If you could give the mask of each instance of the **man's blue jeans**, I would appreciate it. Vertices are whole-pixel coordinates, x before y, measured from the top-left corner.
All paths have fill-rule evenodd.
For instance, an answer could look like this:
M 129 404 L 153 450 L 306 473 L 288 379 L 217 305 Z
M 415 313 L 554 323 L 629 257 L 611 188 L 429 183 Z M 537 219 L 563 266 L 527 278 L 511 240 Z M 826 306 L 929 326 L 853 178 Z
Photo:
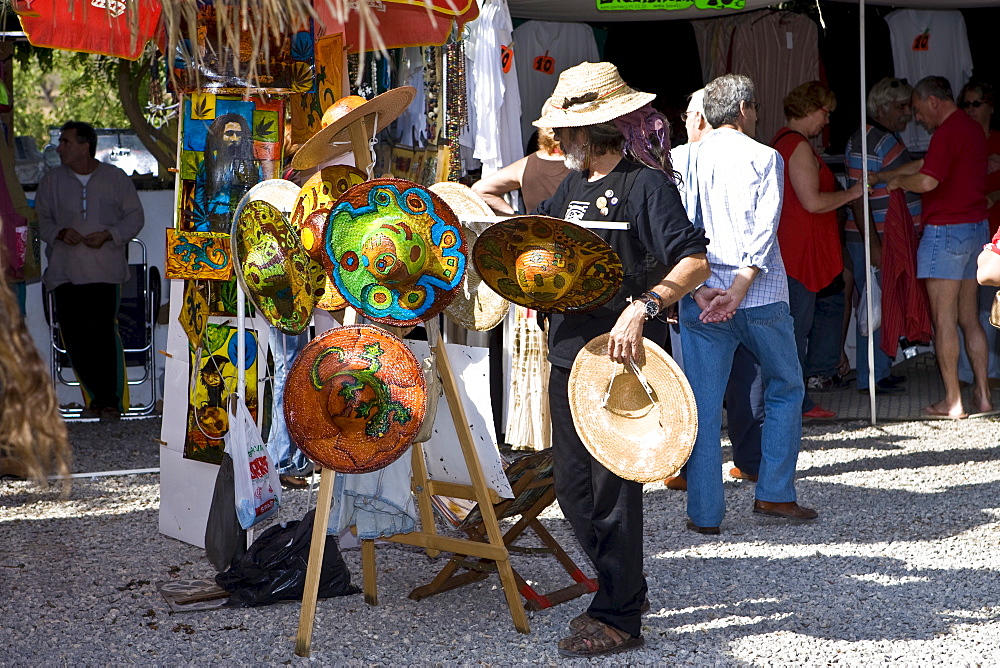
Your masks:
M 722 476 L 721 426 L 723 397 L 737 346 L 742 343 L 755 355 L 760 365 L 764 388 L 765 416 L 762 431 L 762 455 L 756 491 L 756 499 L 771 502 L 796 502 L 794 478 L 801 437 L 801 413 L 804 388 L 801 370 L 795 350 L 794 328 L 787 303 L 781 302 L 738 310 L 730 322 L 707 324 L 697 320 L 701 310 L 688 295 L 680 303 L 680 324 L 687 376 L 695 395 L 699 423 L 696 442 L 687 465 L 687 508 L 689 517 L 694 524 L 704 527 L 719 527 L 726 512 Z
M 298 476 L 309 474 L 313 471 L 313 464 L 291 441 L 284 418 L 283 401 L 285 381 L 293 361 L 300 350 L 305 346 L 309 339 L 306 333 L 295 336 L 284 334 L 271 326 L 269 338 L 274 361 L 273 399 L 273 409 L 269 445 L 279 474 Z
M 869 386 L 868 343 L 868 338 L 860 333 L 860 328 L 856 328 L 856 382 L 858 389 L 867 390 Z M 859 294 L 864 290 L 867 280 L 865 253 L 865 248 L 863 243 L 849 241 L 846 245 L 848 253 L 854 266 L 854 279 L 856 288 Z M 873 332 L 875 379 L 877 383 L 890 375 L 891 360 L 880 347 L 881 327 Z M 881 277 L 879 272 L 875 275 L 881 288 Z M 862 309 L 867 308 L 865 303 L 861 302 L 857 308 Z

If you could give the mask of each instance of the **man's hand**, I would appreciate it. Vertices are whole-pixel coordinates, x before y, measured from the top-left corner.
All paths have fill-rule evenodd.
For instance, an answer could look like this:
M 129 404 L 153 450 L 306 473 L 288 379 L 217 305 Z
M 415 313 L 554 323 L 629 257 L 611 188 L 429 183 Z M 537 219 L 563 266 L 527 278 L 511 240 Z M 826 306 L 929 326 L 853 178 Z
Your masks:
M 705 286 L 701 286 L 691 294 L 692 296 L 698 306 L 704 311 L 708 309 L 713 299 L 718 296 L 725 294 L 725 290 L 718 288 L 713 288 Z
M 634 301 L 626 308 L 619 317 L 611 331 L 608 346 L 609 356 L 612 361 L 624 365 L 633 360 L 640 366 L 644 363 L 644 352 L 642 344 L 643 334 L 643 328 L 645 321 L 645 309 L 642 302 Z
M 731 290 L 718 290 L 719 294 L 714 296 L 699 316 L 699 320 L 704 323 L 716 323 L 725 322 L 732 319 L 736 311 L 744 296 Z
M 881 242 L 871 244 L 871 258 L 870 263 L 873 268 L 880 269 L 882 261 L 882 247 Z
M 76 230 L 72 228 L 62 228 L 57 235 L 57 239 L 71 246 L 76 245 L 82 241 L 84 241 L 84 237 Z
M 111 240 L 112 237 L 109 231 L 105 230 L 94 232 L 82 238 L 83 243 L 89 247 L 97 249 L 104 245 L 107 241 Z

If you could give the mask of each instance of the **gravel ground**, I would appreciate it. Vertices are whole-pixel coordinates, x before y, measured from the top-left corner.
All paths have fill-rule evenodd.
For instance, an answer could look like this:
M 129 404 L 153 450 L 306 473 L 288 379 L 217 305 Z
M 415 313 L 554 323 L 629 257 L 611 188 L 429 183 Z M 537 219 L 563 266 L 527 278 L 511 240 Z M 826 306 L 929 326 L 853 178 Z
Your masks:
M 645 649 L 611 657 L 608 664 L 755 665 L 995 665 L 1000 663 L 1000 458 L 997 421 L 899 423 L 873 428 L 858 422 L 806 426 L 799 463 L 799 501 L 820 511 L 820 520 L 799 526 L 751 515 L 753 485 L 727 481 L 728 514 L 718 538 L 684 531 L 684 494 L 649 484 L 646 495 L 646 567 L 653 610 L 644 620 Z M 210 577 L 215 573 L 201 550 L 157 533 L 158 475 L 77 479 L 68 500 L 21 482 L 0 482 L 0 665 L 108 665 L 300 664 L 311 660 L 294 656 L 299 604 L 172 614 L 154 586 L 158 581 Z M 405 597 L 412 588 L 427 581 L 444 564 L 410 548 L 381 544 L 377 551 L 380 605 L 369 608 L 360 595 L 319 602 L 310 659 L 321 665 L 569 663 L 557 656 L 556 643 L 585 604 L 584 598 L 530 615 L 531 635 L 520 635 L 512 628 L 497 577 L 417 603 Z M 149 420 L 70 426 L 78 472 L 157 467 L 159 421 Z M 566 584 L 542 557 L 516 555 L 514 565 L 530 580 L 552 588 Z M 546 512 L 544 523 L 582 566 L 585 562 L 556 506 Z M 286 492 L 281 518 L 298 520 L 308 507 L 308 491 Z M 360 585 L 360 552 L 352 549 L 343 554 Z

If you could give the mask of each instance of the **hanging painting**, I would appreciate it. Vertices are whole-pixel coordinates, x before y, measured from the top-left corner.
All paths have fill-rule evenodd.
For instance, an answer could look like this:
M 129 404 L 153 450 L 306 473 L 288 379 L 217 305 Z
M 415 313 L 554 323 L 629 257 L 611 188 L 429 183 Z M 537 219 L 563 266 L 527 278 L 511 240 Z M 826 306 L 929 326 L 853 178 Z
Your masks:
M 212 463 L 221 463 L 224 446 L 223 438 L 229 429 L 227 406 L 229 395 L 235 391 L 237 386 L 238 339 L 236 327 L 209 323 L 206 327 L 202 350 L 190 352 L 190 366 L 191 372 L 184 453 L 185 458 Z M 257 337 L 253 331 L 247 330 L 245 334 L 246 405 L 256 421 L 258 406 L 257 379 Z
M 181 231 L 228 233 L 236 207 L 248 190 L 262 180 L 278 177 L 281 165 L 284 124 L 284 103 L 282 98 L 269 99 L 196 93 L 186 97 L 183 103 L 181 162 L 177 226 Z

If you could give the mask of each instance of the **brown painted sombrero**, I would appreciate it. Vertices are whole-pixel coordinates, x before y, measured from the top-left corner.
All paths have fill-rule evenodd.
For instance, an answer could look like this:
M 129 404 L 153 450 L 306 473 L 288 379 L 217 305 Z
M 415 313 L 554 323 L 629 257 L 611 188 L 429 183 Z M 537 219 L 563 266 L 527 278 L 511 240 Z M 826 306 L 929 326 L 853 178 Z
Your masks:
M 306 345 L 296 358 L 285 381 L 284 412 L 290 436 L 297 446 L 313 461 L 328 469 L 343 473 L 366 473 L 383 468 L 405 454 L 425 417 L 427 391 L 420 363 L 400 339 L 377 327 L 369 325 L 356 325 L 329 330 Z
M 472 251 L 473 263 L 483 279 L 494 291 L 515 304 L 545 312 L 561 313 L 590 311 L 610 300 L 618 290 L 623 277 L 621 262 L 616 252 L 603 240 L 591 231 L 567 221 L 541 216 L 519 216 L 494 224 L 481 234 Z
M 418 324 L 442 312 L 460 288 L 466 269 L 466 243 L 457 217 L 444 200 L 424 187 L 412 182 L 398 179 L 374 179 L 351 188 L 332 208 L 325 234 L 323 263 L 336 288 L 349 304 L 373 320 L 399 326 Z

